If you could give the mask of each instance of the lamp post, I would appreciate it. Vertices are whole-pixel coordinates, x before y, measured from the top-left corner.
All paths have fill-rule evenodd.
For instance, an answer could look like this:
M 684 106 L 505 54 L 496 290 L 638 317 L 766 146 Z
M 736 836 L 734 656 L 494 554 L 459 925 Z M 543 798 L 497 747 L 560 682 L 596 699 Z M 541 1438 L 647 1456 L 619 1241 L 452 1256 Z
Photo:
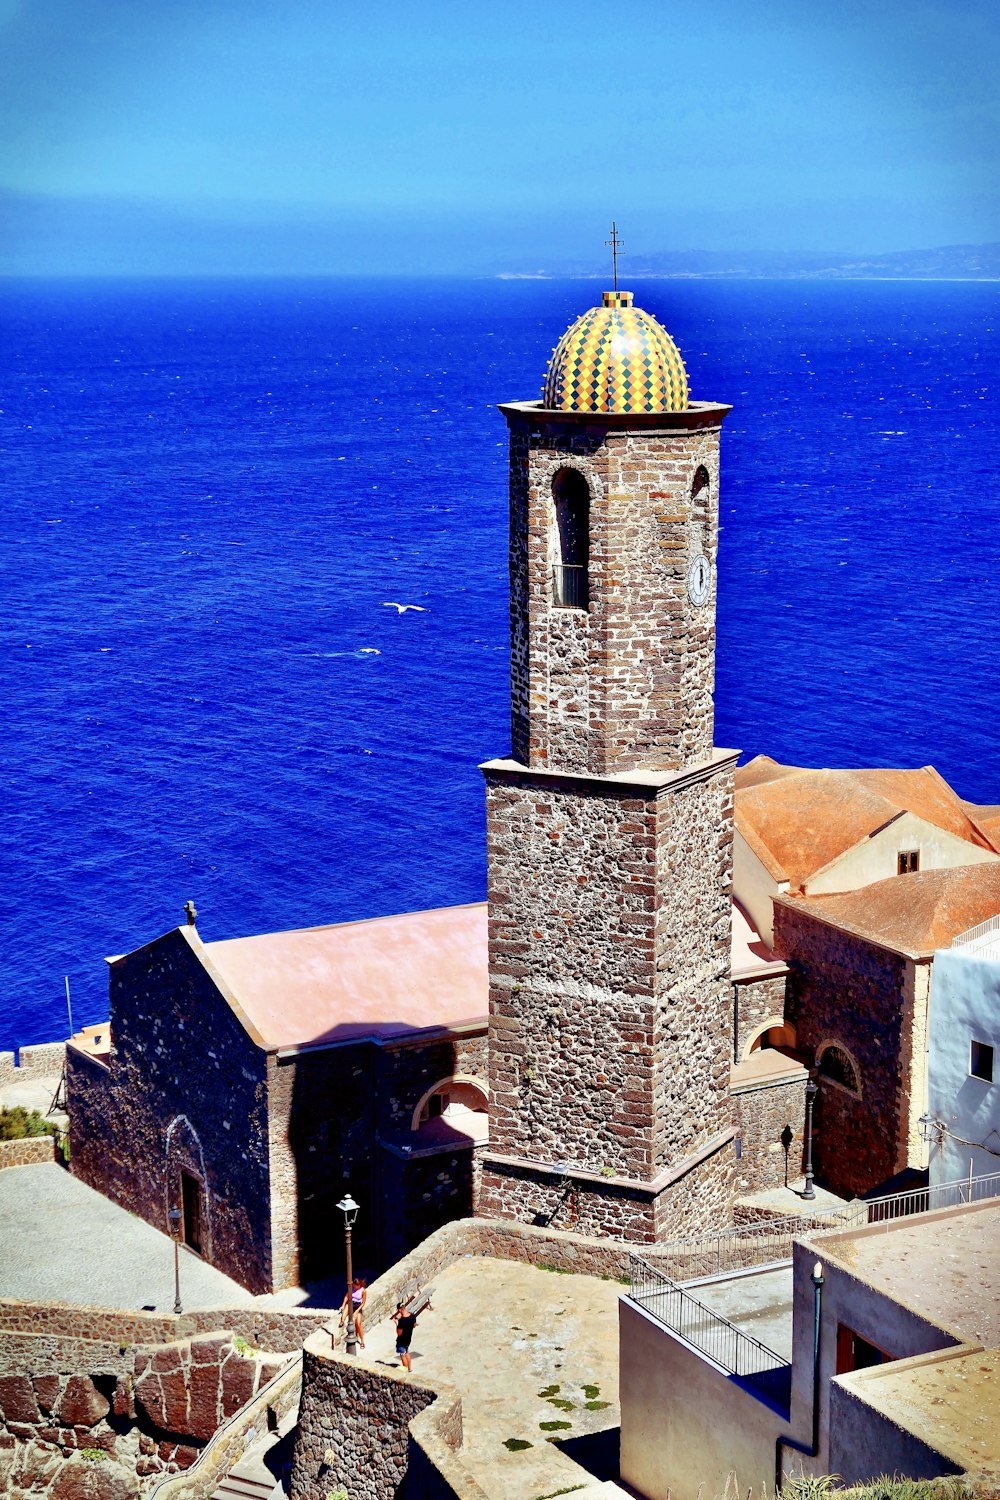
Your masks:
M 349 1355 L 356 1356 L 357 1350 L 357 1336 L 354 1313 L 353 1295 L 352 1240 L 352 1229 L 360 1207 L 348 1192 L 336 1207 L 344 1214 L 345 1229 L 347 1296 L 347 1323 L 346 1350 Z
M 811 1075 L 805 1089 L 805 1142 L 806 1150 L 805 1173 L 805 1183 L 802 1197 L 805 1201 L 815 1199 L 814 1177 L 812 1156 L 813 1138 L 813 1117 L 814 1105 L 819 1086 Z
M 167 1217 L 170 1233 L 173 1240 L 174 1252 L 175 1292 L 174 1306 L 173 1310 L 175 1315 L 180 1315 L 182 1311 L 179 1274 L 179 1249 L 180 1229 L 182 1216 L 180 1208 L 173 1206 L 167 1210 Z

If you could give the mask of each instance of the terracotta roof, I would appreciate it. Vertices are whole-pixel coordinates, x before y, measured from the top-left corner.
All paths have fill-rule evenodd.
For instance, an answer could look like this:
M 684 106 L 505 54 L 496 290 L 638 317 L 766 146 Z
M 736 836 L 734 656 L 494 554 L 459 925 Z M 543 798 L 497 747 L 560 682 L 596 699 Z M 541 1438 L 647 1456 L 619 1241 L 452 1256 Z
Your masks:
M 806 912 L 893 951 L 914 955 L 925 955 L 939 948 L 949 947 L 955 937 L 1000 912 L 1000 863 L 987 863 L 925 871 L 882 880 L 855 891 L 809 897 L 776 897 L 778 904 Z
M 906 811 L 968 842 L 1000 854 L 1000 828 L 992 839 L 932 766 L 911 770 L 880 768 L 852 770 L 812 769 L 782 765 L 761 755 L 736 771 L 736 826 L 775 879 L 788 881 L 791 889 L 800 889 L 816 873 Z
M 485 903 L 203 944 L 207 959 L 266 1048 L 281 1048 L 366 1039 L 389 1040 L 416 1033 L 486 1023 L 488 1002 L 487 919 Z
M 1000 848 L 1000 804 L 986 805 L 978 805 L 964 800 L 961 805 L 969 817 L 986 835 L 994 847 Z

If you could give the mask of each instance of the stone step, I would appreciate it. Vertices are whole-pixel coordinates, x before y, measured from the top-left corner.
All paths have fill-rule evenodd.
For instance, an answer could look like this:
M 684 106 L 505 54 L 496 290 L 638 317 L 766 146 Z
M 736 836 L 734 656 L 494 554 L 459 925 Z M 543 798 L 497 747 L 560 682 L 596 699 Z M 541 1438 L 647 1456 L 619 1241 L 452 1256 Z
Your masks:
M 274 1492 L 276 1481 L 270 1476 L 267 1481 L 244 1478 L 231 1473 L 221 1481 L 213 1493 L 212 1500 L 270 1500 Z

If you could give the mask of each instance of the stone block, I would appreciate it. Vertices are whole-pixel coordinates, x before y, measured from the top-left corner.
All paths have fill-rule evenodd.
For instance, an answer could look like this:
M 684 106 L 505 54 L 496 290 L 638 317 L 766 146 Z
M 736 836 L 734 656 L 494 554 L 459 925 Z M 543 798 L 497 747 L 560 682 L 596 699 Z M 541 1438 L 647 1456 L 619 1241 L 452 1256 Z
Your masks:
M 55 1414 L 58 1420 L 67 1425 L 89 1428 L 105 1418 L 110 1410 L 110 1403 L 86 1375 L 72 1375 L 68 1381 Z
M 48 1500 L 134 1500 L 140 1491 L 138 1477 L 114 1461 L 94 1462 L 75 1456 L 65 1463 L 50 1490 Z
M 34 1391 L 39 1407 L 45 1414 L 50 1415 L 54 1412 L 60 1393 L 62 1383 L 58 1375 L 36 1376 L 32 1382 Z
M 189 1405 L 187 1423 L 183 1430 L 189 1435 L 206 1442 L 214 1433 L 220 1422 L 219 1406 L 220 1386 L 220 1370 L 217 1363 L 209 1364 L 195 1364 L 192 1369 L 189 1391 Z
M 6 1422 L 36 1423 L 42 1418 L 30 1379 L 24 1375 L 8 1375 L 0 1378 L 0 1409 Z
M 225 1363 L 222 1368 L 222 1417 L 226 1418 L 231 1415 L 249 1400 L 253 1394 L 256 1371 L 255 1361 L 235 1356 Z

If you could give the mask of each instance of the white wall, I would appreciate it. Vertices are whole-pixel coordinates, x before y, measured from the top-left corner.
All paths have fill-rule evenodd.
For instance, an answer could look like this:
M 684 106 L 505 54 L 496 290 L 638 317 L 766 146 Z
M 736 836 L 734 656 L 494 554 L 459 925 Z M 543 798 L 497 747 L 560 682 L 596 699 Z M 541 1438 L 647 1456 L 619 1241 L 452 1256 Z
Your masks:
M 645 1310 L 623 1297 L 620 1304 L 621 1479 L 648 1500 L 699 1500 L 722 1495 L 730 1474 L 737 1475 L 737 1493 L 771 1491 L 774 1479 L 776 1437 L 788 1431 L 787 1415 L 758 1398 L 702 1354 L 674 1336 Z
M 804 887 L 807 895 L 824 894 L 854 890 L 883 879 L 898 876 L 897 856 L 902 851 L 920 850 L 920 870 L 955 867 L 997 861 L 1000 856 L 947 832 L 909 812 L 905 812 L 877 833 L 854 846 L 811 878 Z
M 932 1142 L 930 1154 L 930 1184 L 955 1181 L 968 1175 L 971 1159 L 973 1175 L 1000 1173 L 1000 961 L 971 956 L 959 948 L 938 951 L 933 961 L 928 1054 L 928 1113 L 941 1120 L 953 1134 Z M 970 1044 L 973 1039 L 994 1046 L 994 1082 L 990 1084 L 970 1075 Z M 997 1156 L 980 1147 L 965 1145 L 953 1136 L 992 1147 Z
M 736 826 L 734 833 L 733 860 L 733 895 L 750 917 L 757 931 L 769 946 L 773 946 L 773 897 L 788 890 L 788 881 L 778 882 L 769 874 Z

